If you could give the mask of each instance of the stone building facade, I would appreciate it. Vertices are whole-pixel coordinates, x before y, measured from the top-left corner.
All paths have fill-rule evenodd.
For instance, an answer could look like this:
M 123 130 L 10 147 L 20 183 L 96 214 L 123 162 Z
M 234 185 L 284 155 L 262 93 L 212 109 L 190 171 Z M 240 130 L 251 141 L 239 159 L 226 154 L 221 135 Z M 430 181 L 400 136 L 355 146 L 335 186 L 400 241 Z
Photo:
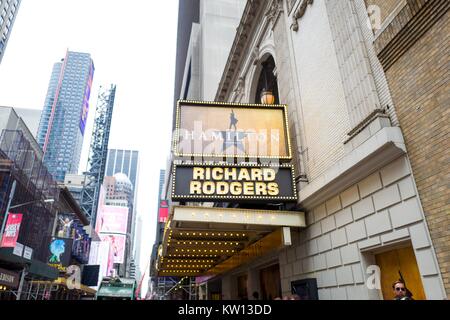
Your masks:
M 444 79 L 433 87 L 426 84 L 429 67 L 435 67 L 437 74 L 444 71 L 445 50 L 438 51 L 443 42 L 433 38 L 416 43 L 417 49 L 410 58 L 402 58 L 387 70 L 382 55 L 381 36 L 370 28 L 368 11 L 364 0 L 286 0 L 258 1 L 247 2 L 216 96 L 215 101 L 257 103 L 257 85 L 263 62 L 272 56 L 276 65 L 274 72 L 277 79 L 280 102 L 288 105 L 293 151 L 293 162 L 296 166 L 300 208 L 307 213 L 307 228 L 292 233 L 292 246 L 244 265 L 221 276 L 221 291 L 224 299 L 238 298 L 237 281 L 245 274 L 249 293 L 261 290 L 260 271 L 272 265 L 279 264 L 282 295 L 292 294 L 292 283 L 302 279 L 316 279 L 319 299 L 392 299 L 391 284 L 399 278 L 398 269 L 402 269 L 407 284 L 417 299 L 442 299 L 447 297 L 444 284 L 448 286 L 448 256 L 445 241 L 448 237 L 448 228 L 438 226 L 448 218 L 448 190 L 444 184 L 448 166 L 425 173 L 425 154 L 431 154 L 435 161 L 448 162 L 448 151 L 444 144 L 448 125 L 444 118 L 449 116 L 444 109 L 448 84 Z M 412 108 L 406 99 L 420 88 L 428 94 L 443 92 L 430 102 L 425 96 L 417 105 L 423 107 L 422 129 L 432 128 L 427 136 L 437 142 L 427 153 L 421 147 L 423 137 L 412 124 L 416 117 L 407 117 L 405 108 Z M 412 58 L 420 59 L 428 43 L 434 46 L 434 58 L 418 71 L 412 70 Z M 370 287 L 373 266 L 380 266 L 380 286 Z M 428 31 L 433 34 L 448 27 L 445 15 Z M 400 9 L 393 2 L 386 1 L 381 11 Z M 399 85 L 404 77 L 411 77 L 410 85 Z M 434 201 L 441 201 L 441 208 L 433 208 Z M 395 22 L 388 13 L 382 20 Z M 404 67 L 409 74 L 399 76 Z M 430 183 L 431 172 L 437 184 Z M 410 1 L 423 4 L 428 1 Z

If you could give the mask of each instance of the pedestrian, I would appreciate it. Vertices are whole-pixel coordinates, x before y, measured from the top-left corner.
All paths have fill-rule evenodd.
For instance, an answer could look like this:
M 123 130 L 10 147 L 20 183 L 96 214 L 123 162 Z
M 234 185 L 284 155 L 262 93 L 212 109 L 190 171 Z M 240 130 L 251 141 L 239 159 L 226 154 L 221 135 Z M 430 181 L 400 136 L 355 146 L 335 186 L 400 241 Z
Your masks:
M 397 280 L 399 281 L 394 282 L 392 286 L 394 291 L 394 300 L 414 300 L 411 298 L 412 294 L 408 289 L 407 291 L 407 289 L 404 282 L 401 280 Z M 409 292 L 409 294 L 406 293 Z

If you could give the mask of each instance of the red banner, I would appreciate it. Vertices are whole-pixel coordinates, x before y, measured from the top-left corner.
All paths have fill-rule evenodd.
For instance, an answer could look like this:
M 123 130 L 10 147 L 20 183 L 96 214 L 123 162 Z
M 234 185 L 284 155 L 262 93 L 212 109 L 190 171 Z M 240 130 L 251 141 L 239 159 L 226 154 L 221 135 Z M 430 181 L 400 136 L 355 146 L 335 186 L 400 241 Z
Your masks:
M 168 203 L 166 200 L 162 200 L 160 201 L 159 210 L 159 222 L 166 223 L 168 218 L 169 212 Z
M 14 248 L 16 244 L 19 235 L 19 231 L 22 220 L 23 214 L 9 213 L 5 229 L 0 247 L 5 247 Z

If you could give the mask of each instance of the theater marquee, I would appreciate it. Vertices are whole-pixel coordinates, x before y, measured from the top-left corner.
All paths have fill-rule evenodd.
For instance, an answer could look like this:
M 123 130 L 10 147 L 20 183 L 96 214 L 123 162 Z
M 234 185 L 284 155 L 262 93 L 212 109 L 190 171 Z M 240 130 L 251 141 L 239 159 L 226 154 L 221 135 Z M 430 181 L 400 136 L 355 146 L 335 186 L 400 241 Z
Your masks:
M 172 201 L 234 201 L 274 201 L 289 202 L 297 200 L 297 193 L 294 178 L 293 166 L 289 165 L 271 166 L 244 164 L 235 165 L 235 164 L 208 165 L 200 163 L 186 164 L 178 164 L 174 163 L 173 172 Z
M 174 153 L 176 157 L 241 158 L 270 159 L 291 160 L 291 149 L 287 117 L 287 105 L 262 105 L 242 104 L 190 101 L 180 100 L 177 105 L 176 122 L 176 131 L 174 141 Z

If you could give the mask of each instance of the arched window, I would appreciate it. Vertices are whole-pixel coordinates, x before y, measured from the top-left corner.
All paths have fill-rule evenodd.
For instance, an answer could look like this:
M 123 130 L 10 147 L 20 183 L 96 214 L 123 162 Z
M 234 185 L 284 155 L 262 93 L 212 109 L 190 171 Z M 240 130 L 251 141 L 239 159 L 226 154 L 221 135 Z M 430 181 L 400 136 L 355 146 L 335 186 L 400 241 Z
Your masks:
M 279 96 L 278 89 L 277 78 L 274 73 L 275 67 L 275 62 L 272 56 L 269 56 L 265 61 L 261 63 L 262 69 L 259 77 L 258 82 L 255 99 L 255 103 L 275 104 L 279 104 Z M 274 96 L 270 98 L 270 94 Z M 264 93 L 264 98 L 262 98 Z

